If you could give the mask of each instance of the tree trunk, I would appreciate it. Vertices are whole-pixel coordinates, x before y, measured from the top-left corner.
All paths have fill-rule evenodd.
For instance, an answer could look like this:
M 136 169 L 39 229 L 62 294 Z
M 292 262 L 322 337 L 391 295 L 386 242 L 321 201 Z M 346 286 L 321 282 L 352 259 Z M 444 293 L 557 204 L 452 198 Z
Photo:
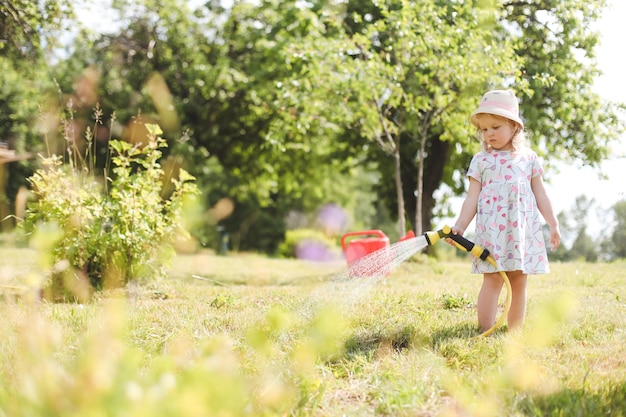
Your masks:
M 446 141 L 442 141 L 437 137 L 433 137 L 428 142 L 428 155 L 424 162 L 424 171 L 426 174 L 423 179 L 423 189 L 422 210 L 423 212 L 422 225 L 425 231 L 429 230 L 433 227 L 439 228 L 441 225 L 432 225 L 435 206 L 437 205 L 433 195 L 442 184 L 446 166 L 449 162 L 450 142 Z
M 404 196 L 407 204 L 407 215 L 414 223 L 412 225 L 415 232 L 421 226 L 421 231 L 427 231 L 440 225 L 433 225 L 432 222 L 435 208 L 437 203 L 434 199 L 433 195 L 442 183 L 450 149 L 450 142 L 440 140 L 437 135 L 428 138 L 425 148 L 423 163 L 423 169 L 421 183 L 421 205 L 417 201 L 418 199 L 415 191 L 420 189 L 417 181 L 419 174 L 418 175 L 419 166 L 414 157 L 410 163 L 407 155 L 403 161 L 405 170 L 403 178 L 405 186 L 405 192 Z M 421 208 L 421 223 L 417 223 L 417 215 L 418 203 Z M 419 151 L 415 147 L 415 155 Z
M 424 174 L 425 152 L 427 133 L 425 130 L 421 135 L 420 139 L 417 166 L 417 190 L 416 203 L 415 226 L 415 231 L 416 235 L 420 235 L 424 233 L 423 209 L 424 183 Z
M 398 212 L 399 236 L 402 237 L 406 234 L 405 205 L 403 191 L 403 185 L 401 171 L 401 160 L 399 139 L 394 153 L 395 168 L 395 172 L 396 192 L 398 201 L 397 206 Z

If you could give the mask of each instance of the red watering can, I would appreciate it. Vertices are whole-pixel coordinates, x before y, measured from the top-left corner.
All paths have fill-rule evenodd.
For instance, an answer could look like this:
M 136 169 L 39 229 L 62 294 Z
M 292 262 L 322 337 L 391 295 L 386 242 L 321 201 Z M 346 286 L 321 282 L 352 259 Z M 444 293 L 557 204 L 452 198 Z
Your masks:
M 341 243 L 348 265 L 352 266 L 360 259 L 370 254 L 382 249 L 386 249 L 385 255 L 387 254 L 390 244 L 389 238 L 380 230 L 365 230 L 367 231 L 350 232 L 343 235 L 341 239 Z M 387 275 L 389 271 L 385 267 L 387 263 L 384 258 L 380 263 L 384 265 L 373 265 L 372 270 L 361 268 L 361 265 L 356 266 L 359 271 L 352 271 L 356 276 L 378 275 L 382 274 Z M 360 236 L 360 238 L 355 238 L 347 242 L 348 238 Z
M 350 232 L 343 235 L 341 239 L 341 243 L 348 265 L 351 265 L 359 259 L 382 248 L 386 248 L 390 246 L 389 238 L 380 230 L 365 230 L 367 231 Z M 347 244 L 347 239 L 356 236 L 368 236 L 357 239 L 352 239 Z
M 380 230 L 365 230 L 367 231 L 350 232 L 343 235 L 341 239 L 341 244 L 349 267 L 351 267 L 353 275 L 359 276 L 388 275 L 390 272 L 389 262 L 391 261 L 392 254 L 390 248 L 390 239 Z M 381 258 L 377 258 L 378 265 L 354 265 L 358 260 L 382 249 Z M 407 235 L 400 239 L 401 241 L 415 237 L 414 232 L 410 231 Z M 349 237 L 363 236 L 360 238 L 347 241 Z

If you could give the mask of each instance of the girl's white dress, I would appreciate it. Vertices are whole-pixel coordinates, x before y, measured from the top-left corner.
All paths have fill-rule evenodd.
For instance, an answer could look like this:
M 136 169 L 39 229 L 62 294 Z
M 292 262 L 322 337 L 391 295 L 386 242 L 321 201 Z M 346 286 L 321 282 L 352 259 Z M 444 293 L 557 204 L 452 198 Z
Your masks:
M 535 152 L 527 148 L 516 152 L 491 150 L 478 153 L 472 159 L 467 175 L 481 182 L 481 189 L 477 207 L 475 243 L 488 250 L 498 265 L 498 270 L 507 271 L 520 270 L 527 274 L 540 274 L 549 272 L 549 267 L 540 214 L 537 207 L 536 200 L 531 188 L 531 178 L 544 174 L 543 168 Z M 474 257 L 473 262 L 472 273 L 496 272 L 495 267 L 487 262 Z

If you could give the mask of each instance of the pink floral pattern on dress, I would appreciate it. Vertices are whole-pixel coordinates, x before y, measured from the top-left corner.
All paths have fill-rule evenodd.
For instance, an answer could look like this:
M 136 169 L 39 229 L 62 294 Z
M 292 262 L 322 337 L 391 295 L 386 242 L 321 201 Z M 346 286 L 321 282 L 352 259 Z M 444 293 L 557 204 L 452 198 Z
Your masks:
M 498 270 L 507 271 L 521 270 L 527 274 L 540 274 L 550 272 L 542 229 L 542 223 L 530 182 L 532 178 L 543 174 L 544 170 L 535 152 L 528 148 L 514 153 L 509 151 L 483 151 L 473 156 L 467 175 L 481 182 L 481 189 L 477 207 L 475 243 L 488 250 L 498 265 Z M 480 273 L 497 272 L 495 267 L 489 263 L 473 257 L 472 273 Z

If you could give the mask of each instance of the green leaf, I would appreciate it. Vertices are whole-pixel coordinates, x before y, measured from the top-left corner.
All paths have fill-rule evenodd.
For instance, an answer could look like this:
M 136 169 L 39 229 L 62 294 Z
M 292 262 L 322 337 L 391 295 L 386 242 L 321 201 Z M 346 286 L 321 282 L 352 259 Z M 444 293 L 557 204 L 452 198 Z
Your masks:
M 163 132 L 160 126 L 156 124 L 152 124 L 146 123 L 145 125 L 150 135 L 151 136 L 155 137 L 159 136 L 163 134 Z

